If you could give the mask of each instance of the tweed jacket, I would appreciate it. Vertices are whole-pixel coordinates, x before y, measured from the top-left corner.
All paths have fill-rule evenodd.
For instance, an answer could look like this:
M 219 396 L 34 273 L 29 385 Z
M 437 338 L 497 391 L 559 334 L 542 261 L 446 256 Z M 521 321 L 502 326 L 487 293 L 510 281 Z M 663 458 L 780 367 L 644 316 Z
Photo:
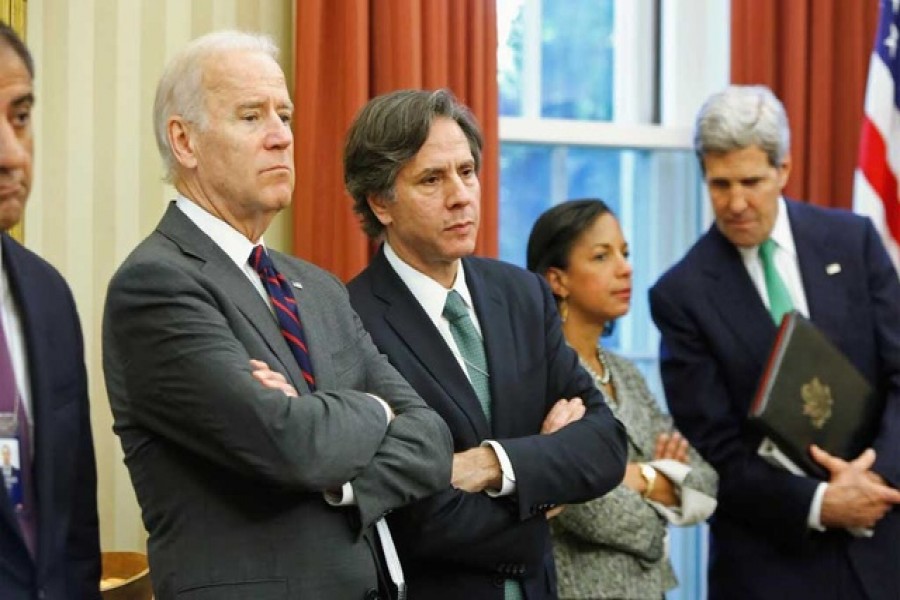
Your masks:
M 621 484 L 608 494 L 586 503 L 568 506 L 559 516 L 551 520 L 560 599 L 660 599 L 667 590 L 676 586 L 677 582 L 666 549 L 667 519 L 637 492 Z M 672 419 L 660 410 L 643 377 L 634 364 L 621 356 L 605 352 L 618 399 L 610 404 L 613 413 L 626 427 L 628 438 L 628 462 L 652 461 L 657 435 L 672 430 Z M 691 469 L 683 485 L 713 497 L 716 493 L 718 477 L 715 472 L 691 447 L 689 451 Z

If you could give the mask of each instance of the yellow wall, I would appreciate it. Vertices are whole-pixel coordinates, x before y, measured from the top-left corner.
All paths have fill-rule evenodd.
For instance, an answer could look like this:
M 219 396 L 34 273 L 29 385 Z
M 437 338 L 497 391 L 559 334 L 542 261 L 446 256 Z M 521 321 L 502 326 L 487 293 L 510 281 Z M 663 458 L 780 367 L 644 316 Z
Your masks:
M 110 427 L 112 422 L 101 371 L 100 329 L 105 290 L 110 277 L 132 248 L 154 228 L 174 190 L 162 183 L 162 169 L 152 132 L 151 113 L 155 85 L 166 59 L 192 38 L 215 29 L 234 28 L 268 33 L 282 49 L 282 65 L 291 80 L 292 62 L 292 0 L 27 0 L 27 41 L 36 61 L 35 180 L 25 219 L 25 244 L 55 265 L 64 274 L 73 290 L 82 320 L 92 403 L 92 417 L 97 454 L 102 546 L 104 550 L 143 550 L 145 537 L 132 487 L 123 463 L 120 446 Z M 290 215 L 281 215 L 266 235 L 266 242 L 277 249 L 290 249 Z

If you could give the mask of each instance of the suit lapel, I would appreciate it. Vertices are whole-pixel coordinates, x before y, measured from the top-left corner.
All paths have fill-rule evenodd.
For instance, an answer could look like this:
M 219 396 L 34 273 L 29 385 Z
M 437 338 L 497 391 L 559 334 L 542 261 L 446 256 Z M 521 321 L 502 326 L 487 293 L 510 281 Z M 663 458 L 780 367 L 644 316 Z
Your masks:
M 507 301 L 497 286 L 488 286 L 473 261 L 465 261 L 465 276 L 482 332 L 490 377 L 490 384 L 494 430 L 495 435 L 502 437 L 508 432 L 499 430 L 513 425 L 515 411 L 506 403 L 514 401 L 508 389 L 500 389 L 500 382 L 516 381 L 516 342 L 512 331 L 511 314 Z
M 280 331 L 276 318 L 247 277 L 221 249 L 172 203 L 158 226 L 158 231 L 175 242 L 186 256 L 201 260 L 204 264 L 201 271 L 221 288 L 229 291 L 229 298 L 257 331 L 270 350 L 277 358 L 283 370 L 297 390 L 303 392 L 308 391 L 308 386 L 303 378 L 298 365 Z
M 832 263 L 840 264 L 840 255 L 835 251 L 840 245 L 829 244 L 829 231 L 824 228 L 817 228 L 803 213 L 804 206 L 791 202 L 787 202 L 789 219 L 797 253 L 802 282 L 811 320 L 828 333 L 829 337 L 834 340 L 840 340 L 839 331 L 833 330 L 846 320 L 842 316 L 849 310 L 843 288 L 844 280 L 838 275 L 829 275 L 826 269 Z
M 709 281 L 704 288 L 708 297 L 708 301 L 719 313 L 725 326 L 730 329 L 747 351 L 749 360 L 761 368 L 768 353 L 777 329 L 746 269 L 738 251 L 714 226 L 707 232 L 707 252 L 702 266 L 704 275 Z
M 401 342 L 405 344 L 418 361 L 420 366 L 430 374 L 436 385 L 441 388 L 466 416 L 477 438 L 484 439 L 490 437 L 491 428 L 482 410 L 478 399 L 468 379 L 438 330 L 413 295 L 387 261 L 381 248 L 371 263 L 373 293 L 385 303 L 384 318 Z

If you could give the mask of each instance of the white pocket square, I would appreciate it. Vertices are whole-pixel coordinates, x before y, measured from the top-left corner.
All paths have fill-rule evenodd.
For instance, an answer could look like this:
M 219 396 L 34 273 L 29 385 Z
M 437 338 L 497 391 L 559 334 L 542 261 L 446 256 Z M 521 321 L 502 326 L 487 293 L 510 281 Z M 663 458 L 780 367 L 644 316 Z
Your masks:
M 829 275 L 835 275 L 841 272 L 842 268 L 839 263 L 832 263 L 826 266 L 826 273 Z
M 291 285 L 296 288 L 299 289 L 303 289 L 303 285 L 298 281 L 291 281 Z

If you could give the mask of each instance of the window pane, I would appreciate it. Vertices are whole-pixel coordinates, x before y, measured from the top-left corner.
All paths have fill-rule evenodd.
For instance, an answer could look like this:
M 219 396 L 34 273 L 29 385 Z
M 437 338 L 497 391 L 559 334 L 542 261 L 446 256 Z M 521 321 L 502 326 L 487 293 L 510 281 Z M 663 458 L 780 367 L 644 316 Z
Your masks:
M 564 1 L 497 0 L 498 16 L 498 73 L 500 116 L 523 116 L 608 121 L 613 117 L 614 56 L 613 41 L 615 0 L 568 0 Z
M 613 87 L 613 0 L 567 0 L 542 2 L 541 45 L 541 117 L 607 121 L 612 120 Z

